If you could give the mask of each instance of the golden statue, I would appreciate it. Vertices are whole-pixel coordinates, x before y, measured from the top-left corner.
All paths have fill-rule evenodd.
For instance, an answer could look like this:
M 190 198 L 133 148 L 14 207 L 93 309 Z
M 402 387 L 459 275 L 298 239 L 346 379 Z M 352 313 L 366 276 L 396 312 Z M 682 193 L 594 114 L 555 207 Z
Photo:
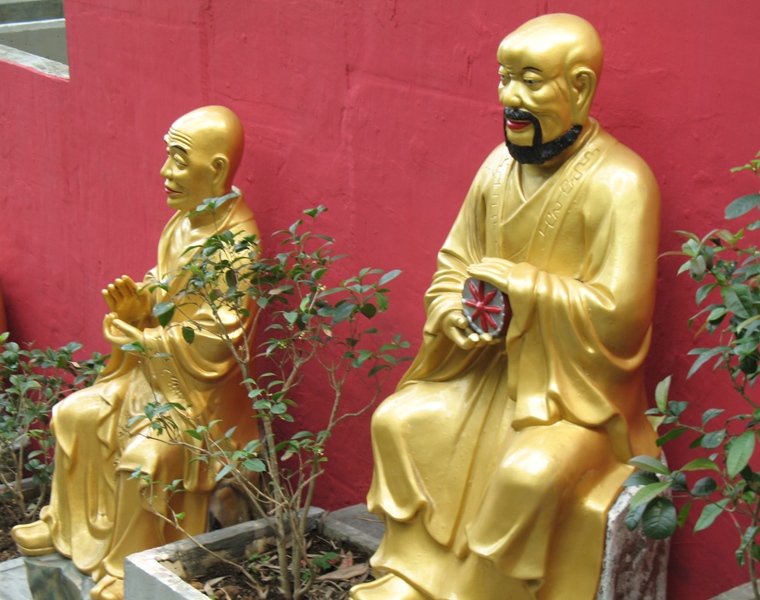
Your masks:
M 642 367 L 651 339 L 659 223 L 659 191 L 650 170 L 639 157 L 601 129 L 589 113 L 602 66 L 602 46 L 591 24 L 573 15 L 555 14 L 532 19 L 507 36 L 498 48 L 506 144 L 496 147 L 480 169 L 438 258 L 438 267 L 425 300 L 427 317 L 422 348 L 396 392 L 378 408 L 371 424 L 375 469 L 367 504 L 386 524 L 385 538 L 371 561 L 380 578 L 352 589 L 353 600 L 528 600 L 592 600 L 596 595 L 603 553 L 606 513 L 631 469 L 625 462 L 636 454 L 659 455 L 653 430 L 644 416 L 646 404 Z M 497 337 L 463 315 L 463 288 L 471 277 L 470 296 L 483 284 L 504 293 L 511 316 L 505 337 Z
M 125 556 L 181 538 L 181 533 L 152 513 L 184 512 L 183 527 L 193 535 L 206 530 L 208 496 L 214 487 L 214 471 L 201 461 L 190 462 L 194 452 L 181 446 L 166 444 L 149 431 L 145 420 L 128 427 L 129 418 L 141 414 L 150 401 L 179 403 L 191 409 L 172 414 L 181 432 L 220 418 L 222 422 L 211 430 L 219 440 L 233 423 L 237 425 L 236 438 L 245 442 L 258 436 L 237 363 L 218 336 L 197 330 L 193 344 L 183 341 L 181 323 L 191 321 L 212 330 L 216 327 L 209 306 L 197 298 L 189 298 L 165 328 L 152 317 L 152 306 L 169 298 L 160 288 L 153 292 L 124 275 L 102 292 L 111 312 L 104 317 L 103 335 L 112 345 L 112 358 L 94 385 L 71 395 L 54 408 L 52 426 L 57 442 L 51 500 L 36 523 L 14 527 L 13 536 L 23 554 L 38 555 L 57 551 L 98 582 L 91 592 L 92 599 L 122 599 Z M 259 235 L 254 217 L 232 182 L 243 152 L 244 135 L 238 118 L 225 107 L 211 106 L 193 111 L 174 122 L 165 138 L 168 157 L 162 169 L 168 206 L 177 210 L 164 229 L 158 244 L 158 265 L 146 275 L 145 284 L 175 275 L 188 260 L 184 250 L 225 229 Z M 145 481 L 129 477 L 138 466 L 155 481 L 169 482 L 182 477 L 187 492 L 174 495 L 169 506 L 159 484 L 148 490 Z M 225 328 L 234 342 L 242 340 L 252 321 L 241 322 L 231 313 L 221 314 Z M 218 198 L 231 193 L 235 196 L 221 205 L 214 214 L 191 212 L 207 198 Z M 131 341 L 169 357 L 147 359 L 120 349 Z M 174 277 L 170 285 L 170 296 L 184 288 L 183 277 Z M 188 435 L 185 443 L 200 444 Z

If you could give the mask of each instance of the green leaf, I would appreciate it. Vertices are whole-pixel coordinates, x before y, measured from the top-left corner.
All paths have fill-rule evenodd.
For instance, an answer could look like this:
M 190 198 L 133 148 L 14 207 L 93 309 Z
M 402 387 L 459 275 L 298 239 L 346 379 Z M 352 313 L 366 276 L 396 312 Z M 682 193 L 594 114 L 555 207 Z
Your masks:
M 691 491 L 692 495 L 701 497 L 708 496 L 712 493 L 717 489 L 717 484 L 712 477 L 705 477 L 698 480 L 693 487 Z
M 719 285 L 715 283 L 710 283 L 699 287 L 697 291 L 695 296 L 696 304 L 699 305 L 706 299 L 710 292 Z
M 672 440 L 677 438 L 686 433 L 687 429 L 685 428 L 676 428 L 669 431 L 665 434 L 657 439 L 656 443 L 658 447 Z
M 667 466 L 659 460 L 646 455 L 644 455 L 635 457 L 628 461 L 628 464 L 643 470 L 666 475 L 670 475 L 670 471 Z
M 725 211 L 725 219 L 731 219 L 738 218 L 751 210 L 760 206 L 760 194 L 755 193 L 743 196 L 736 199 L 726 206 Z
M 733 441 L 727 455 L 726 462 L 729 477 L 733 478 L 747 465 L 754 451 L 756 438 L 754 430 L 748 430 Z
M 687 379 L 691 377 L 702 365 L 715 356 L 722 354 L 725 348 L 722 347 L 718 348 L 702 348 L 691 350 L 688 354 L 692 355 L 695 354 L 699 354 L 699 356 L 690 369 L 687 375 Z
M 351 302 L 344 301 L 335 308 L 333 315 L 333 323 L 336 324 L 341 322 L 345 320 L 352 315 L 355 309 L 356 309 L 356 305 Z
M 701 442 L 701 447 L 708 449 L 716 448 L 720 446 L 724 440 L 726 436 L 726 430 L 722 429 L 705 434 Z
M 256 458 L 252 458 L 254 459 L 249 459 L 243 462 L 242 465 L 244 468 L 249 470 L 253 472 L 262 472 L 266 471 L 266 465 L 263 460 Z
M 374 317 L 377 312 L 377 308 L 371 304 L 363 304 L 360 309 L 360 311 L 365 317 L 370 319 Z
M 732 312 L 743 319 L 749 318 L 751 316 L 749 312 L 753 306 L 751 290 L 748 285 L 738 283 L 728 287 L 724 287 L 721 291 L 722 296 L 728 310 Z
M 703 429 L 710 420 L 718 416 L 723 413 L 725 409 L 716 409 L 712 408 L 714 409 L 709 409 L 704 412 L 702 418 L 702 423 Z
M 188 344 L 192 344 L 195 336 L 195 332 L 193 328 L 188 326 L 182 326 L 182 334 L 184 339 Z
M 725 508 L 729 501 L 729 498 L 725 498 L 716 503 L 707 504 L 704 508 L 693 530 L 695 533 L 711 526 L 717 517 Z
M 646 508 L 647 504 L 643 504 L 634 509 L 629 509 L 624 520 L 624 524 L 628 530 L 633 531 L 637 527 Z
M 198 440 L 202 440 L 203 438 L 202 434 L 200 433 L 196 430 L 187 430 L 186 433 L 192 437 Z
M 736 557 L 740 566 L 743 566 L 745 557 L 745 553 L 748 547 L 754 546 L 754 539 L 760 529 L 758 526 L 751 526 L 742 534 L 741 543 L 739 547 L 736 551 Z
M 678 514 L 677 521 L 677 527 L 683 527 L 687 520 L 692 506 L 693 506 L 693 500 L 690 500 L 681 508 Z
M 659 481 L 656 474 L 648 471 L 635 471 L 621 484 L 625 487 L 648 485 L 652 483 L 656 483 Z
M 124 345 L 120 349 L 125 352 L 131 352 L 138 353 L 142 354 L 146 352 L 144 346 L 139 342 L 132 342 Z
M 642 528 L 645 534 L 652 539 L 664 539 L 672 535 L 675 531 L 677 524 L 677 512 L 673 503 L 669 498 L 657 497 L 647 505 L 641 518 Z
M 378 285 L 382 286 L 383 285 L 394 279 L 401 274 L 401 270 L 391 270 L 383 275 L 379 280 Z
M 709 469 L 714 470 L 719 472 L 720 470 L 716 463 L 712 460 L 704 457 L 700 457 L 692 460 L 680 469 L 682 471 L 691 471 Z
M 655 396 L 656 404 L 661 413 L 664 413 L 667 407 L 667 402 L 672 376 L 668 376 L 657 384 L 655 392 Z
M 170 322 L 175 310 L 175 305 L 171 302 L 159 302 L 153 308 L 153 314 L 158 320 L 161 326 L 165 327 Z
M 276 415 L 281 415 L 287 412 L 287 406 L 285 403 L 279 402 L 274 404 L 273 404 L 271 408 L 271 412 Z
M 630 504 L 630 509 L 634 509 L 642 504 L 646 504 L 671 487 L 671 481 L 665 481 L 650 484 L 639 490 L 632 498 Z
M 219 472 L 215 477 L 215 481 L 217 481 L 217 482 L 221 480 L 228 474 L 233 470 L 234 466 L 230 464 L 226 464 Z

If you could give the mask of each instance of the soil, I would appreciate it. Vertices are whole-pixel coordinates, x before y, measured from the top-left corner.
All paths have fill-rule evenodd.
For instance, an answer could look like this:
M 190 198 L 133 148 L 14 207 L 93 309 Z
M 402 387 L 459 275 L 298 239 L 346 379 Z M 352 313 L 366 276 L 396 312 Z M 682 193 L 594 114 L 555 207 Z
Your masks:
M 16 517 L 5 502 L 0 499 L 0 562 L 4 562 L 20 556 L 15 543 L 11 538 L 10 531 L 18 522 Z
M 313 534 L 309 541 L 308 555 L 310 560 L 324 558 L 323 563 L 329 562 L 330 566 L 322 571 L 307 595 L 307 600 L 348 600 L 350 588 L 365 581 L 373 579 L 366 554 L 347 546 L 341 546 L 332 541 Z M 275 550 L 271 548 L 250 563 L 257 565 L 254 576 L 259 583 L 259 590 L 236 568 L 230 565 L 220 564 L 200 580 L 189 583 L 210 597 L 219 600 L 284 600 L 285 596 L 281 592 L 277 583 L 278 573 Z

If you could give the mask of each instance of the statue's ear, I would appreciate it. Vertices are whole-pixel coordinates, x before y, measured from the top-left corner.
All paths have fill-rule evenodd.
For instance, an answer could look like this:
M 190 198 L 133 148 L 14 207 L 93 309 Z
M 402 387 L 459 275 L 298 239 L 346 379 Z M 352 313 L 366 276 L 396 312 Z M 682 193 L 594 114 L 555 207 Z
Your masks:
M 574 111 L 574 122 L 577 124 L 585 124 L 589 114 L 597 86 L 598 79 L 596 74 L 589 67 L 582 66 L 573 69 L 570 79 L 570 83 L 571 93 Z
M 215 186 L 226 187 L 227 183 L 227 179 L 229 172 L 230 164 L 228 158 L 220 154 L 216 154 L 212 160 L 211 164 L 213 171 L 213 181 Z

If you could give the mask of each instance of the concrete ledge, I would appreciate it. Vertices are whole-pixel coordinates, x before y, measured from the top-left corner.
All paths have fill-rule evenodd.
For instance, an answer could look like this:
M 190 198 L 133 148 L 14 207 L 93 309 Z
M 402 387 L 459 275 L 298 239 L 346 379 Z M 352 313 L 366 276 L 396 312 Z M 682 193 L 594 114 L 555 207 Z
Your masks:
M 0 563 L 0 600 L 31 600 L 32 598 L 27 581 L 23 558 L 16 558 L 5 562 Z
M 69 79 L 69 68 L 67 65 L 33 54 L 7 46 L 0 44 L 0 59 L 9 62 L 55 77 Z
M 715 597 L 709 600 L 754 600 L 754 595 L 751 583 L 750 582 L 734 588 Z
M 47 19 L 63 18 L 64 14 L 62 0 L 0 0 L 0 23 L 40 20 Z
M 377 516 L 368 513 L 366 505 L 360 504 L 326 514 L 322 524 L 322 531 L 325 536 L 340 542 L 349 542 L 370 557 L 377 549 L 384 533 L 384 525 Z
M 129 556 L 125 562 L 125 600 L 144 600 L 150 598 L 159 598 L 163 600 L 209 600 L 206 596 L 184 581 L 203 574 L 217 559 L 195 544 L 192 540 L 187 539 L 158 548 Z M 259 519 L 197 536 L 198 541 L 208 548 L 223 555 L 227 558 L 238 559 L 251 553 L 250 545 L 257 539 L 273 535 L 273 531 L 264 519 Z M 315 530 L 325 511 L 317 508 L 310 508 L 307 529 Z
M 63 64 L 68 64 L 68 59 L 66 35 L 65 20 L 61 18 L 46 20 L 0 24 L 0 43 L 7 46 Z
M 94 586 L 92 579 L 78 570 L 70 560 L 56 553 L 35 557 L 24 557 L 24 562 L 28 584 L 33 598 L 37 600 L 90 600 L 89 592 Z

